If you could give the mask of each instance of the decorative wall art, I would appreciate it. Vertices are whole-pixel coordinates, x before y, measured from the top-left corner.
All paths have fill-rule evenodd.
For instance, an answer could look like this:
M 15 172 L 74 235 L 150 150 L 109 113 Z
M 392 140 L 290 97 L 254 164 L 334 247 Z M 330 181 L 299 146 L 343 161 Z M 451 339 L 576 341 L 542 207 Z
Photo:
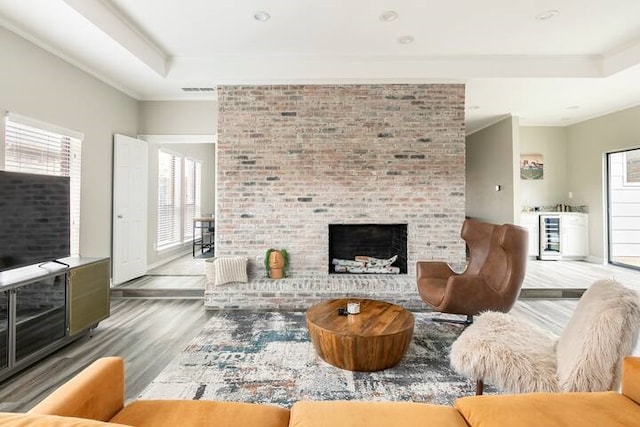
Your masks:
M 520 176 L 522 180 L 539 180 L 543 179 L 544 171 L 543 156 L 540 154 L 528 154 L 524 155 L 521 155 L 520 164 Z

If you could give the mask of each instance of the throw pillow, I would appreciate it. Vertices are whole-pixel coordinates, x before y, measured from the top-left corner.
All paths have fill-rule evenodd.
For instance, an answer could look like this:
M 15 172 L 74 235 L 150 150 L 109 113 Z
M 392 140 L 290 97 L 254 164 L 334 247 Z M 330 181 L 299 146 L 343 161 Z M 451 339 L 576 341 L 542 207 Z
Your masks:
M 247 257 L 216 257 L 214 262 L 215 278 L 214 285 L 221 285 L 233 282 L 240 282 L 244 283 L 248 282 L 247 271 Z

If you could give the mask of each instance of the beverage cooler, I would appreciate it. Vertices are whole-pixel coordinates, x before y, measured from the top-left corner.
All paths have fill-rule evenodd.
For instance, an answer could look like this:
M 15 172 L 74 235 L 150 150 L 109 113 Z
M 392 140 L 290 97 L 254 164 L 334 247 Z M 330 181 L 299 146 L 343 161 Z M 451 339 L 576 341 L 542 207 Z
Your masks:
M 540 215 L 539 220 L 539 231 L 540 229 L 539 242 L 540 246 L 538 259 L 543 260 L 557 260 L 561 258 L 562 254 L 560 231 L 561 222 L 559 215 Z

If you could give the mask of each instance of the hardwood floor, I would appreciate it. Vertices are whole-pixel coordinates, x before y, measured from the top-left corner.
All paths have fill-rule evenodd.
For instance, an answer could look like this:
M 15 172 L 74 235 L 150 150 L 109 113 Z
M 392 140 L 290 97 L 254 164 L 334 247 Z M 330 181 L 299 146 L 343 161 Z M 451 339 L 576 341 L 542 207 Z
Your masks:
M 202 299 L 170 299 L 112 298 L 111 317 L 103 321 L 89 336 L 84 337 L 44 359 L 35 365 L 0 383 L 0 411 L 26 411 L 94 360 L 103 356 L 117 355 L 125 358 L 127 391 L 126 396 L 128 400 L 134 399 L 193 338 L 212 315 L 211 311 L 204 310 Z M 548 262 L 532 261 L 529 265 L 525 283 L 532 287 L 562 287 L 585 288 L 596 279 L 614 277 L 626 285 L 640 291 L 640 271 L 630 270 L 618 267 L 597 265 L 580 262 Z M 560 333 L 568 321 L 577 303 L 577 299 L 520 299 L 511 312 L 515 316 L 534 323 L 556 334 Z M 163 279 L 158 276 L 144 279 L 150 282 Z
M 189 253 L 175 259 L 175 260 L 152 269 L 147 272 L 148 275 L 159 276 L 204 276 L 205 262 L 208 258 L 194 257 Z
M 599 279 L 615 279 L 628 286 L 640 292 L 640 270 L 611 265 L 595 264 L 582 261 L 543 261 L 529 260 L 527 264 L 527 269 L 523 285 L 523 289 L 537 288 L 587 288 L 590 284 Z

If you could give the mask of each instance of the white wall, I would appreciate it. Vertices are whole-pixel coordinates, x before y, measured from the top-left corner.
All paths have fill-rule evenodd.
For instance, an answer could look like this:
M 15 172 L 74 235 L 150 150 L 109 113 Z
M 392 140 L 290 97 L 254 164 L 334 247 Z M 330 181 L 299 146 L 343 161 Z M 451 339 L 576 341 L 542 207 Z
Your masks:
M 217 101 L 140 101 L 139 106 L 139 115 L 138 134 L 180 134 L 184 135 L 209 134 L 217 134 L 217 127 L 218 105 Z
M 112 137 L 114 133 L 136 136 L 138 120 L 138 106 L 136 101 L 84 72 L 48 53 L 16 35 L 0 27 L 0 55 L 2 62 L 0 69 L 0 111 L 9 111 L 80 132 L 84 134 L 82 153 L 82 175 L 80 253 L 84 256 L 111 256 Z M 0 160 L 4 165 L 4 119 L 0 131 Z
M 466 137 L 466 215 L 470 217 L 493 223 L 519 223 L 520 205 L 519 161 L 520 150 L 518 118 L 510 117 Z M 501 191 L 495 191 L 496 184 L 501 186 Z
M 163 148 L 183 156 L 202 161 L 202 213 L 213 213 L 215 209 L 216 168 L 215 149 L 215 144 L 204 144 L 176 143 L 174 144 L 149 144 L 149 151 L 148 235 L 147 250 L 148 265 L 152 266 L 174 257 L 192 248 L 190 243 L 182 247 L 159 253 L 155 250 L 156 243 L 157 221 L 157 202 L 158 184 L 157 180 L 158 166 L 158 149 Z M 142 101 L 139 105 L 139 134 L 150 135 L 215 135 L 217 131 L 217 101 Z
M 568 196 L 567 143 L 566 129 L 562 127 L 522 127 L 520 129 L 521 154 L 542 154 L 544 164 L 544 175 L 542 180 L 521 180 L 521 202 L 523 206 L 553 206 L 559 203 L 575 204 Z
M 605 153 L 617 150 L 640 147 L 640 106 L 624 110 L 567 127 L 568 151 L 568 190 L 573 192 L 573 204 L 587 205 L 589 209 L 589 245 L 592 259 L 598 261 L 606 261 L 605 206 L 606 196 L 604 174 L 605 174 L 604 161 Z

